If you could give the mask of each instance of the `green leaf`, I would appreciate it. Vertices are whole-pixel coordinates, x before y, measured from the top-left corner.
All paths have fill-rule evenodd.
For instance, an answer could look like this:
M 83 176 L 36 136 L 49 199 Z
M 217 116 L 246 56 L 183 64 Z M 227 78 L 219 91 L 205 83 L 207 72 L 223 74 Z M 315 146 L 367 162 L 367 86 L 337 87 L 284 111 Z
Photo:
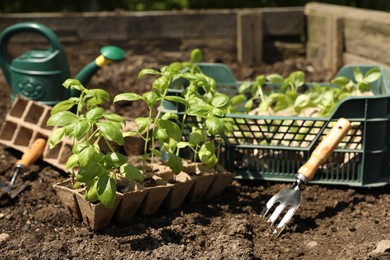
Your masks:
M 161 118 L 161 119 L 166 120 L 179 120 L 179 118 L 178 114 L 172 113 L 173 112 L 168 112 L 164 114 L 163 114 Z
M 370 90 L 372 89 L 368 82 L 362 81 L 363 82 L 358 82 L 357 84 L 359 91 L 364 92 L 372 91 Z
M 355 67 L 353 70 L 354 77 L 357 82 L 359 82 L 363 80 L 363 75 L 360 69 L 361 68 Z
M 193 49 L 191 53 L 191 62 L 194 63 L 200 63 L 202 60 L 202 52 L 197 48 L 195 49 Z
M 85 167 L 80 168 L 80 169 L 76 176 L 77 181 L 86 183 L 87 182 L 92 181 L 95 177 L 99 176 L 99 168 L 103 168 L 96 163 L 93 163 L 88 165 Z
M 86 93 L 91 96 L 95 98 L 98 102 L 98 103 L 102 103 L 102 101 L 110 102 L 110 96 L 108 92 L 102 89 L 86 89 Z
M 103 108 L 99 107 L 95 107 L 97 108 L 93 108 L 88 111 L 87 110 L 86 117 L 87 118 L 91 120 L 97 120 L 101 117 L 103 116 L 104 112 L 105 112 Z
M 275 112 L 280 111 L 287 108 L 291 105 L 291 100 L 285 94 L 281 93 L 272 93 L 269 97 L 269 99 L 276 103 L 274 107 L 273 108 Z
M 123 173 L 124 173 L 125 178 L 142 183 L 144 179 L 144 176 L 140 170 L 136 167 L 130 164 L 125 164 L 120 167 L 120 172 Z
M 134 101 L 143 100 L 143 97 L 137 94 L 133 93 L 121 93 L 114 97 L 114 98 L 113 102 L 115 103 L 121 101 Z
M 151 149 L 151 154 L 152 154 L 157 157 L 161 158 L 161 152 L 159 150 L 155 149 Z
M 141 70 L 138 75 L 138 79 L 139 79 L 146 75 L 160 75 L 161 73 L 159 71 L 152 69 L 145 68 Z
M 64 136 L 65 136 L 66 128 L 56 128 L 58 129 L 54 129 L 48 140 L 50 149 L 54 148 L 57 144 L 61 142 Z
M 112 152 L 107 154 L 104 156 L 104 167 L 108 169 L 115 168 L 119 167 L 123 165 L 128 162 L 128 157 L 120 153 L 116 152 Z
M 147 92 L 143 94 L 143 97 L 145 101 L 150 109 L 154 106 L 159 99 L 158 95 L 156 93 L 152 92 Z
M 81 151 L 90 146 L 91 146 L 88 141 L 82 141 L 84 142 L 79 142 L 74 144 L 72 148 L 72 152 L 75 154 L 79 154 Z
M 225 111 L 223 109 L 217 108 L 213 108 L 210 114 L 208 115 L 210 116 L 214 116 L 223 117 L 225 115 Z
M 109 120 L 111 122 L 121 123 L 125 123 L 126 122 L 124 118 L 124 117 L 121 116 L 114 113 L 106 113 L 103 115 L 105 119 Z
M 179 174 L 183 169 L 182 159 L 178 156 L 175 154 L 169 154 L 169 156 L 168 165 L 174 174 Z
M 69 99 L 62 101 L 58 103 L 53 107 L 51 111 L 51 115 L 55 114 L 62 111 L 67 111 L 71 109 L 74 105 L 76 105 L 79 99 L 80 98 L 69 98 Z
M 114 124 L 110 122 L 98 122 L 100 123 L 96 123 L 96 125 L 100 131 L 100 132 L 103 136 L 105 138 L 110 141 L 116 142 L 117 144 L 122 145 L 124 144 L 124 139 L 120 128 L 119 128 Z
M 175 123 L 169 120 L 158 120 L 157 125 L 158 126 L 157 131 L 157 137 L 159 138 L 160 137 L 164 139 L 159 139 L 160 140 L 166 142 L 167 142 L 167 137 L 174 139 L 177 142 L 181 141 L 182 135 L 181 128 Z
M 148 117 L 139 117 L 135 119 L 135 122 L 138 126 L 138 132 L 141 133 L 145 131 L 152 123 L 152 119 Z
M 81 91 L 85 90 L 84 86 L 83 86 L 79 80 L 73 79 L 69 78 L 71 79 L 64 80 L 66 81 L 62 84 L 66 89 L 75 89 Z
M 96 179 L 92 181 L 87 183 L 87 188 L 85 193 L 84 196 L 86 199 L 87 200 L 91 202 L 95 202 L 99 200 L 98 196 L 97 187 L 97 181 Z
M 233 96 L 230 101 L 233 106 L 235 106 L 244 102 L 247 100 L 246 96 L 242 94 L 238 94 L 240 95 Z
M 189 143 L 194 147 L 202 142 L 204 142 L 205 138 L 201 131 L 202 130 L 194 130 L 196 131 L 192 131 L 189 136 Z
M 251 87 L 253 84 L 252 82 L 245 82 L 239 86 L 238 91 L 240 94 L 244 93 L 247 89 Z
M 335 79 L 331 80 L 331 83 L 337 86 L 342 87 L 346 85 L 350 82 L 350 79 L 346 77 L 342 76 L 338 76 L 340 77 L 336 77 Z
M 258 75 L 255 80 L 256 86 L 259 87 L 263 86 L 264 85 L 266 81 L 266 77 L 263 75 Z
M 74 131 L 74 136 L 76 140 L 80 140 L 89 130 L 91 128 L 91 124 L 87 121 L 85 120 L 81 120 L 74 124 L 73 133 Z
M 190 106 L 187 110 L 187 114 L 190 115 L 202 117 L 207 117 L 214 108 L 210 105 L 206 103 L 202 100 L 197 98 L 190 100 Z
M 183 105 L 188 106 L 188 104 L 187 100 L 181 97 L 177 96 L 165 96 L 165 99 L 171 101 L 183 104 Z
M 230 99 L 229 96 L 226 95 L 221 93 L 217 93 L 213 98 L 211 102 L 211 103 L 214 107 L 221 108 L 225 107 L 230 104 L 229 103 Z
M 112 208 L 115 204 L 116 196 L 116 183 L 114 178 L 110 176 L 106 175 L 105 175 L 98 179 L 97 188 L 98 197 L 100 201 L 104 206 L 108 208 Z
M 78 159 L 80 167 L 83 168 L 88 166 L 88 164 L 95 162 L 99 162 L 101 159 L 102 158 L 92 145 L 88 145 L 78 153 Z
M 178 142 L 177 144 L 177 148 L 181 149 L 186 147 L 190 145 L 189 144 L 188 142 Z
M 218 135 L 222 133 L 224 129 L 224 127 L 223 123 L 221 119 L 216 117 L 213 117 L 206 119 L 205 123 L 207 130 L 207 131 L 210 135 L 214 136 Z
M 310 103 L 310 99 L 311 100 L 309 95 L 305 94 L 300 94 L 302 95 L 299 95 L 296 99 L 294 103 L 294 107 L 299 108 L 303 108 L 307 107 Z
M 295 87 L 293 88 L 298 88 L 304 84 L 305 80 L 305 76 L 303 72 L 301 71 L 294 71 L 296 72 L 292 72 L 285 81 L 286 82 L 291 85 Z
M 138 132 L 134 131 L 128 131 L 123 133 L 123 137 L 129 137 L 133 136 L 138 135 Z
M 271 75 L 267 75 L 266 78 L 268 82 L 274 85 L 279 85 L 283 84 L 284 80 L 284 79 L 281 75 L 277 74 L 269 74 Z
M 254 103 L 253 104 L 253 99 L 249 99 L 244 105 L 245 111 L 249 111 L 252 110 Z
M 50 126 L 66 126 L 71 124 L 78 120 L 78 116 L 73 113 L 68 111 L 63 111 L 59 112 L 50 116 L 47 122 L 47 125 Z
M 373 67 L 375 68 L 372 68 L 366 72 L 364 79 L 364 81 L 369 82 L 367 83 L 372 83 L 379 79 L 381 77 L 381 73 L 379 68 Z
M 78 166 L 78 155 L 76 154 L 72 154 L 68 159 L 66 163 L 66 169 L 71 169 L 77 166 Z
M 165 75 L 158 78 L 152 83 L 152 87 L 155 91 L 157 93 L 151 92 L 154 93 L 156 96 L 157 94 L 161 96 L 164 95 L 164 94 L 168 88 L 171 82 L 171 78 L 170 77 Z
M 166 142 L 170 141 L 169 140 L 169 136 L 167 132 L 167 129 L 158 129 L 156 132 L 156 138 L 161 141 Z
M 261 102 L 259 106 L 259 110 L 263 112 L 267 112 L 271 105 L 271 102 L 267 101 L 262 101 L 264 102 Z
M 181 62 L 174 62 L 169 65 L 170 66 L 165 67 L 166 69 L 166 71 L 164 71 L 164 75 L 168 76 L 169 77 L 173 75 L 179 74 L 180 72 L 183 68 L 183 66 Z
M 202 163 L 203 163 L 208 167 L 213 167 L 218 161 L 218 160 L 215 154 L 216 150 L 215 144 L 212 142 L 205 142 L 201 147 L 199 151 L 199 157 Z

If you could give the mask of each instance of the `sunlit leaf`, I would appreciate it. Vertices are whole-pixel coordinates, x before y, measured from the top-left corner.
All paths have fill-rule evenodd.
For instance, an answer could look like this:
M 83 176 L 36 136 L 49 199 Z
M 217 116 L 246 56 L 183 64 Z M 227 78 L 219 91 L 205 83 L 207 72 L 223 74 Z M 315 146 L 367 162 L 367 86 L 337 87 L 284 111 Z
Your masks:
M 73 106 L 77 104 L 78 100 L 78 98 L 69 98 L 69 99 L 62 101 L 58 103 L 53 107 L 51 111 L 51 115 L 55 114 L 62 111 L 66 111 L 70 110 Z
M 139 79 L 146 75 L 159 75 L 160 73 L 159 71 L 152 69 L 145 68 L 143 69 L 139 72 L 138 77 Z
M 124 173 L 125 178 L 136 181 L 141 182 L 143 182 L 144 178 L 144 176 L 140 170 L 136 167 L 130 164 L 125 164 L 120 167 L 121 174 L 122 173 Z
M 76 140 L 78 140 L 82 138 L 89 130 L 91 126 L 89 122 L 86 120 L 80 120 L 82 121 L 78 121 L 75 125 L 74 123 L 74 136 Z
M 174 174 L 179 174 L 183 169 L 182 159 L 178 156 L 175 154 L 169 154 L 169 156 L 168 165 Z
M 49 138 L 48 142 L 51 149 L 57 145 L 59 143 L 60 143 L 65 135 L 66 129 L 64 128 L 57 128 L 52 131 L 52 133 Z
M 195 49 L 193 49 L 191 53 L 191 62 L 194 63 L 200 63 L 202 60 L 202 52 L 197 48 Z
M 47 121 L 47 125 L 50 126 L 66 126 L 71 124 L 75 122 L 79 118 L 74 113 L 67 111 L 61 111 L 50 116 L 48 120 Z
M 148 117 L 139 117 L 135 119 L 135 122 L 138 126 L 138 132 L 142 133 L 143 132 L 152 124 L 152 119 Z
M 143 98 L 143 97 L 137 94 L 133 93 L 121 93 L 114 97 L 114 98 L 113 102 L 126 101 L 133 101 L 142 100 Z
M 119 128 L 112 123 L 110 122 L 98 122 L 100 123 L 96 123 L 96 125 L 100 131 L 101 133 L 107 140 L 115 142 L 120 145 L 123 145 L 124 143 L 124 139 L 120 128 Z
M 106 175 L 105 175 L 98 179 L 97 188 L 98 197 L 100 201 L 104 206 L 108 208 L 112 208 L 115 204 L 116 196 L 116 183 L 114 178 L 110 176 Z

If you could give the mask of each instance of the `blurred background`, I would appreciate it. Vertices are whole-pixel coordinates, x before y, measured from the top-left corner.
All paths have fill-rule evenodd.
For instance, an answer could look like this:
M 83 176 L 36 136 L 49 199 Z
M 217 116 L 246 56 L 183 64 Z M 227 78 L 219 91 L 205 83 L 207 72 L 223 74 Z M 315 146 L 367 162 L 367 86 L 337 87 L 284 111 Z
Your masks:
M 104 11 L 113 11 L 117 10 L 130 11 L 174 10 L 193 9 L 208 9 L 231 8 L 245 8 L 268 7 L 299 6 L 304 6 L 306 3 L 314 1 L 300 0 L 109 0 L 88 0 L 84 1 L 76 0 L 60 0 L 56 1 L 48 0 L 36 0 L 32 1 L 18 0 L 0 0 L 0 13 L 49 12 L 81 12 Z M 390 1 L 386 0 L 332 0 L 324 1 L 318 0 L 318 2 L 340 5 L 384 11 L 390 11 Z

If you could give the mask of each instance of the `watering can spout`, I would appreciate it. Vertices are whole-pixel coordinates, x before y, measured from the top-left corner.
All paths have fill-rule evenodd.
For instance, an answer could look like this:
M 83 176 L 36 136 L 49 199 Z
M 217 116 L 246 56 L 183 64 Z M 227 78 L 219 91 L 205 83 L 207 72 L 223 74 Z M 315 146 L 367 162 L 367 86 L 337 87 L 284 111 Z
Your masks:
M 105 46 L 100 50 L 100 54 L 95 60 L 91 62 L 82 69 L 75 77 L 75 79 L 79 80 L 83 85 L 86 85 L 95 73 L 101 68 L 107 65 L 113 61 L 119 61 L 123 60 L 125 56 L 125 52 L 120 48 L 115 46 Z

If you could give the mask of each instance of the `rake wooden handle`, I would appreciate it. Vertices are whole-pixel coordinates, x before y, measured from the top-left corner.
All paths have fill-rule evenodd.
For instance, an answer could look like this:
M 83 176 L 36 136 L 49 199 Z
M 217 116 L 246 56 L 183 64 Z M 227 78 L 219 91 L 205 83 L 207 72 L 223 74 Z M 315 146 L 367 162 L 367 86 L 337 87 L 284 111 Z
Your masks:
M 18 166 L 21 166 L 27 168 L 37 160 L 42 154 L 44 150 L 46 144 L 46 140 L 42 138 L 37 138 L 39 139 L 36 139 L 29 149 L 29 150 L 24 153 L 21 159 L 16 162 L 17 167 Z
M 316 148 L 311 155 L 307 162 L 299 168 L 298 173 L 306 177 L 306 181 L 310 181 L 314 177 L 315 173 L 319 166 L 323 164 L 327 160 L 334 150 L 345 136 L 351 128 L 351 124 L 348 120 L 344 118 L 340 118 L 335 125 Z

